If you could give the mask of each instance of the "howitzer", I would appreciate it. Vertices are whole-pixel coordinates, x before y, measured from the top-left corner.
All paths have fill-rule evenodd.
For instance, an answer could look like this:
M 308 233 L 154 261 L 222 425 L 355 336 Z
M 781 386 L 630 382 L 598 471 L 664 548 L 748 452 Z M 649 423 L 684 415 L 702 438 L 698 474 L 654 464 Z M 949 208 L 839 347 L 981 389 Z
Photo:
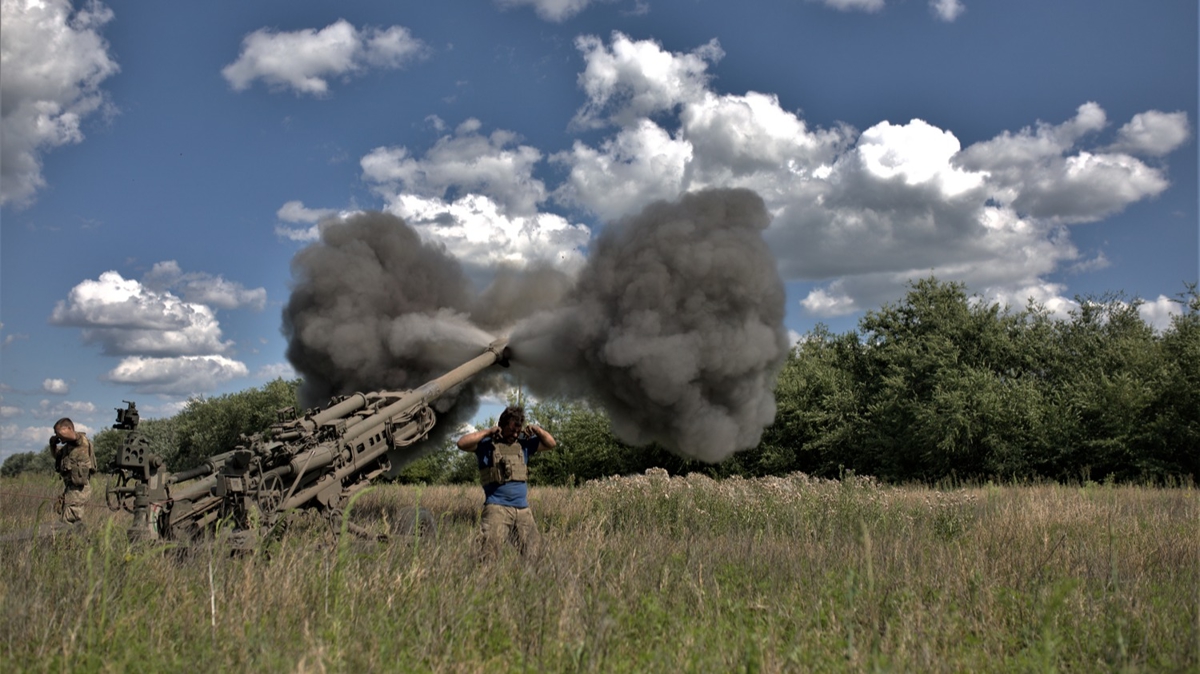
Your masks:
M 494 364 L 508 365 L 507 339 L 494 341 L 481 355 L 411 391 L 360 393 L 336 398 L 326 407 L 298 415 L 294 407 L 280 410 L 278 421 L 265 432 L 243 437 L 233 450 L 211 457 L 193 469 L 168 474 L 162 460 L 150 451 L 149 441 L 135 431 L 126 436 L 111 465 L 116 484 L 110 483 L 106 496 L 110 508 L 132 511 L 131 538 L 186 540 L 225 526 L 249 541 L 278 524 L 284 514 L 300 509 L 314 509 L 336 524 L 342 524 L 342 510 L 352 495 L 392 468 L 387 452 L 412 445 L 426 438 L 437 421 L 430 403 Z M 136 404 L 130 402 L 128 410 L 118 410 L 118 428 L 137 428 Z M 364 530 L 346 521 L 348 530 L 368 536 Z

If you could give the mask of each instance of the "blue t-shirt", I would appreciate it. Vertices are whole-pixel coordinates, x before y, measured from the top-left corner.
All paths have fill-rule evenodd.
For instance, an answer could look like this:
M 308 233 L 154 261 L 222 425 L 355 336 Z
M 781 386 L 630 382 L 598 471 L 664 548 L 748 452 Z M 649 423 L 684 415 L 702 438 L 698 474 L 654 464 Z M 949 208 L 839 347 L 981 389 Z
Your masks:
M 522 508 L 528 508 L 528 494 L 527 481 L 511 481 L 503 484 L 493 483 L 484 485 L 485 497 L 485 504 L 491 504 Z M 493 459 L 494 443 L 492 436 L 481 439 L 475 450 L 479 469 L 490 467 Z M 523 459 L 528 466 L 530 456 L 538 450 L 540 443 L 540 438 L 533 434 L 518 436 L 517 440 L 523 451 Z

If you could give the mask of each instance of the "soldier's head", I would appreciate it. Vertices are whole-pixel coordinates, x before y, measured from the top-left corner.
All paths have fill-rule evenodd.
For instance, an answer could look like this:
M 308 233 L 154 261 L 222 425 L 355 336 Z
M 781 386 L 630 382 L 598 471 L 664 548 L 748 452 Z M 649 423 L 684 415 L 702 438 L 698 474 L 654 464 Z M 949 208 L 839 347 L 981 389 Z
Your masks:
M 77 438 L 74 425 L 71 419 L 64 417 L 54 423 L 53 429 L 56 436 L 62 440 L 70 442 Z
M 509 406 L 500 415 L 498 424 L 502 436 L 507 439 L 511 439 L 515 437 L 525 425 L 525 413 L 523 408 L 518 406 Z

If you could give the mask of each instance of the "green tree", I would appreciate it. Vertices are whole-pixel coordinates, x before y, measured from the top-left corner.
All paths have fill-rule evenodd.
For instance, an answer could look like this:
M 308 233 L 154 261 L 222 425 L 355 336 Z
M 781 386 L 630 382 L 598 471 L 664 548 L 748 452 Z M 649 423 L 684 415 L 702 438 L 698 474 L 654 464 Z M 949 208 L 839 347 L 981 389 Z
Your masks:
M 175 430 L 176 424 L 175 417 L 161 419 L 142 419 L 135 431 L 148 440 L 151 452 L 159 456 L 169 467 L 177 462 L 178 445 Z M 118 450 L 124 443 L 130 431 L 108 428 L 100 430 L 93 438 L 95 452 L 99 471 L 105 471 L 110 466 Z
M 860 440 L 864 455 L 852 464 L 858 471 L 874 473 L 886 478 L 935 480 L 951 475 L 983 475 L 993 470 L 992 453 L 1011 454 L 1011 447 L 1028 439 L 1019 431 L 1029 427 L 1029 419 L 1011 419 L 1011 401 L 1030 394 L 1029 387 L 1017 387 L 1024 370 L 1012 337 L 1020 331 L 1022 320 L 999 307 L 967 296 L 963 285 L 930 278 L 916 281 L 902 302 L 867 313 L 860 323 L 864 344 L 861 361 L 855 372 L 861 390 L 864 427 Z
M 397 471 L 394 477 L 395 481 L 404 484 L 445 484 L 451 482 L 451 477 L 459 454 L 466 454 L 456 447 L 457 435 L 447 439 L 427 453 L 408 462 Z
M 1058 449 L 1047 468 L 1050 475 L 1057 478 L 1104 477 L 1112 475 L 1120 479 L 1131 479 L 1141 476 L 1137 446 L 1145 444 L 1154 402 L 1166 376 L 1160 344 L 1151 327 L 1144 322 L 1138 310 L 1142 301 L 1112 294 L 1099 298 L 1076 298 L 1080 306 L 1060 325 L 1058 358 L 1051 365 L 1050 379 L 1055 416 L 1059 419 L 1052 446 Z
M 1189 476 L 1200 479 L 1200 296 L 1193 282 L 1180 297 L 1183 312 L 1173 317 L 1170 327 L 1161 335 L 1159 352 L 1163 361 L 1158 385 L 1149 404 L 1148 422 L 1137 444 L 1139 468 L 1147 475 L 1159 478 L 1170 476 Z
M 10 455 L 0 467 L 0 476 L 11 477 L 27 472 L 36 473 L 53 473 L 55 469 L 55 463 L 48 446 L 37 452 L 26 452 Z
M 854 332 L 834 336 L 824 324 L 819 324 L 802 338 L 791 351 L 778 378 L 775 394 L 777 407 L 774 423 L 766 430 L 759 448 L 734 457 L 734 461 L 749 464 L 749 473 L 756 475 L 779 474 L 796 471 L 819 475 L 836 475 L 841 465 L 849 461 L 861 424 L 860 398 L 854 372 L 861 357 L 862 346 Z
M 298 405 L 296 393 L 300 380 L 276 379 L 261 387 L 211 398 L 198 398 L 189 400 L 184 409 L 174 419 L 174 438 L 179 451 L 172 457 L 163 457 L 171 470 L 176 471 L 195 467 L 205 458 L 234 449 L 239 443 L 240 436 L 261 432 L 277 421 L 277 410 Z

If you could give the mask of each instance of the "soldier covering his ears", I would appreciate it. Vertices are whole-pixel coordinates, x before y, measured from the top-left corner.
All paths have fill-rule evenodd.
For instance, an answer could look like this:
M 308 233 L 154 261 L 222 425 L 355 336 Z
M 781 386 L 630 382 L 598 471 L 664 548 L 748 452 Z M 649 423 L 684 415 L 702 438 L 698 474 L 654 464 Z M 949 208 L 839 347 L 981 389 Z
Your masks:
M 511 406 L 502 411 L 498 425 L 466 434 L 456 442 L 461 451 L 475 452 L 485 495 L 485 504 L 482 512 L 480 537 L 481 551 L 485 558 L 495 557 L 505 540 L 511 540 L 523 555 L 535 552 L 538 539 L 537 527 L 528 504 L 528 459 L 536 451 L 554 448 L 557 443 L 550 433 L 536 425 L 525 426 L 524 408 Z
M 81 522 L 83 509 L 91 494 L 90 478 L 97 470 L 96 461 L 91 441 L 82 432 L 76 431 L 72 420 L 64 417 L 56 422 L 53 427 L 54 433 L 50 440 L 51 453 L 55 460 L 56 469 L 64 480 L 64 491 L 59 503 L 61 521 L 73 524 Z

